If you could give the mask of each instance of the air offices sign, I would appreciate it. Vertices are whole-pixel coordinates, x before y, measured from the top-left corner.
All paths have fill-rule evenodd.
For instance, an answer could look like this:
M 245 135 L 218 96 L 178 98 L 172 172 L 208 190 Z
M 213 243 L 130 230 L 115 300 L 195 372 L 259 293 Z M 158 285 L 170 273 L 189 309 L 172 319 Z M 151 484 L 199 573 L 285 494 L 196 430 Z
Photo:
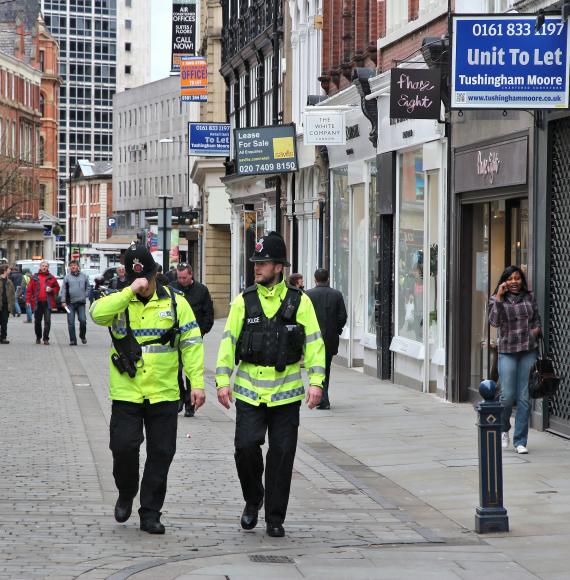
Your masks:
M 570 50 L 570 40 L 567 23 L 557 16 L 547 16 L 542 27 L 536 31 L 536 15 L 496 15 L 454 16 L 453 21 L 452 87 L 451 104 L 452 108 L 533 109 L 567 108 L 569 104 L 569 88 L 568 57 Z
M 177 73 L 180 69 L 180 63 L 182 56 L 194 56 L 196 52 L 197 5 L 195 0 L 174 0 L 172 7 L 172 37 L 171 70 Z

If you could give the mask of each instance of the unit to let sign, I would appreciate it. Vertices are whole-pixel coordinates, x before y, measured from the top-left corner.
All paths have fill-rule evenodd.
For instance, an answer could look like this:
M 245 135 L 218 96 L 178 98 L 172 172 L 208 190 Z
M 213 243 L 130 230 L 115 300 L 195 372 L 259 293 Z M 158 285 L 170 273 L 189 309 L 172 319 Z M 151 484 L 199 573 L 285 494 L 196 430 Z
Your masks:
M 237 175 L 255 175 L 296 172 L 298 168 L 296 145 L 296 133 L 294 124 L 284 125 L 256 127 L 235 129 L 234 140 L 236 155 Z
M 208 69 L 207 60 L 203 57 L 190 57 L 182 56 L 180 62 L 180 74 L 181 96 L 181 101 L 207 101 L 208 91 Z
M 568 107 L 569 83 L 568 67 L 569 43 L 568 24 L 557 16 L 546 16 L 543 26 L 536 30 L 537 16 L 507 14 L 488 16 L 454 16 L 453 21 L 452 87 L 451 104 L 453 108 L 477 109 L 482 108 L 505 109 L 555 109 Z
M 196 156 L 230 157 L 230 141 L 231 133 L 230 124 L 226 123 L 188 123 L 189 145 L 189 155 Z

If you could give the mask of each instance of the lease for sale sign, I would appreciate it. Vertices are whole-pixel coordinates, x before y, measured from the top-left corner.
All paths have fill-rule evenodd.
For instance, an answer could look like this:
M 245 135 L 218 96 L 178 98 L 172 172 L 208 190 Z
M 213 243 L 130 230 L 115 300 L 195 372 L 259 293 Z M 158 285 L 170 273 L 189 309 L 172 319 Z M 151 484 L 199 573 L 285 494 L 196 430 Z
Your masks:
M 537 16 L 504 14 L 498 15 L 454 16 L 453 21 L 452 74 L 452 87 L 451 104 L 453 108 L 534 109 L 540 108 L 544 109 L 567 108 L 569 103 L 568 55 L 570 38 L 568 32 L 568 24 L 558 16 L 547 16 L 542 26 L 537 27 Z
M 207 101 L 208 89 L 208 69 L 207 60 L 202 57 L 182 57 L 180 63 L 181 101 Z

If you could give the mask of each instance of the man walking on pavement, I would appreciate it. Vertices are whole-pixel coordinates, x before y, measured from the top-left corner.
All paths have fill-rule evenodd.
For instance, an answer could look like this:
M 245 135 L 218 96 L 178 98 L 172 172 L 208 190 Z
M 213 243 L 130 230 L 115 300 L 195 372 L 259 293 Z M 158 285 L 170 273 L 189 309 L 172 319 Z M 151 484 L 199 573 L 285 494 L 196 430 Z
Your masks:
M 116 267 L 116 274 L 111 281 L 110 288 L 113 290 L 121 290 L 129 285 L 126 275 L 125 267 L 121 264 Z
M 339 338 L 347 321 L 347 313 L 342 293 L 329 285 L 329 274 L 326 269 L 320 268 L 315 271 L 314 275 L 316 286 L 306 292 L 313 304 L 316 313 L 325 347 L 326 355 L 326 374 L 323 386 L 323 397 L 317 408 L 321 410 L 330 410 L 329 390 L 330 372 L 333 355 L 338 354 Z
M 30 270 L 26 270 L 23 272 L 23 276 L 22 295 L 24 300 L 26 313 L 26 318 L 25 323 L 32 323 L 32 317 L 33 313 L 30 304 L 26 303 L 26 294 L 28 285 L 31 279 L 31 274 Z
M 181 292 L 189 303 L 192 308 L 202 336 L 210 332 L 214 322 L 214 312 L 213 303 L 208 288 L 194 279 L 191 265 L 186 263 L 179 263 L 176 269 L 177 281 L 169 285 L 174 289 Z M 185 411 L 184 417 L 194 417 L 194 409 L 189 398 L 191 387 L 189 380 L 186 377 L 186 385 L 184 385 L 184 375 L 180 367 L 179 378 L 179 382 L 181 398 L 184 402 Z
M 254 253 L 250 259 L 254 263 L 255 285 L 247 289 L 233 301 L 217 358 L 216 381 L 219 402 L 228 409 L 232 401 L 230 378 L 236 362 L 240 360 L 233 388 L 236 404 L 235 461 L 246 505 L 241 518 L 242 529 L 251 530 L 257 525 L 259 512 L 265 499 L 265 518 L 267 535 L 280 538 L 286 534 L 283 525 L 286 515 L 298 435 L 300 404 L 305 395 L 300 369 L 300 360 L 303 355 L 309 378 L 306 401 L 310 410 L 319 404 L 324 377 L 325 351 L 312 303 L 299 289 L 285 285 L 283 270 L 287 265 L 285 241 L 277 232 L 271 232 L 257 242 Z M 265 473 L 265 489 L 262 482 L 264 468 L 261 448 L 267 431 L 269 440 Z
M 51 310 L 56 308 L 56 298 L 60 288 L 56 278 L 49 271 L 49 265 L 47 261 L 41 261 L 38 274 L 33 275 L 27 287 L 26 296 L 26 308 L 29 304 L 34 314 L 35 326 L 36 344 L 40 344 L 43 336 L 43 345 L 49 345 L 49 336 L 51 325 Z M 42 319 L 44 323 L 42 333 Z
M 15 312 L 16 295 L 14 286 L 12 282 L 9 278 L 10 268 L 7 264 L 1 264 L 0 267 L 0 344 L 9 344 L 7 337 L 7 328 L 10 314 Z
M 21 296 L 23 283 L 23 276 L 15 263 L 11 269 L 9 274 L 9 278 L 12 282 L 14 286 L 16 294 L 15 307 L 13 312 L 13 316 L 21 316 L 21 310 L 20 305 L 18 299 Z
M 177 382 L 179 355 L 192 385 L 191 400 L 197 410 L 204 402 L 204 356 L 202 336 L 191 308 L 186 300 L 159 284 L 156 279 L 157 267 L 151 253 L 144 245 L 133 243 L 125 253 L 125 266 L 130 285 L 122 290 L 102 297 L 91 305 L 90 312 L 94 323 L 109 327 L 113 345 L 110 358 L 110 397 L 112 401 L 112 411 L 110 423 L 110 446 L 113 456 L 113 474 L 119 494 L 115 507 L 115 519 L 121 523 L 127 521 L 131 515 L 133 501 L 139 487 L 139 448 L 144 440 L 143 429 L 147 440 L 146 449 L 147 457 L 140 487 L 140 529 L 151 534 L 164 534 L 165 530 L 160 518 L 167 488 L 167 476 L 176 448 L 179 391 Z
M 75 261 L 71 261 L 69 265 L 70 272 L 64 278 L 62 292 L 62 306 L 66 309 L 69 335 L 70 342 L 70 346 L 77 346 L 77 341 L 75 323 L 75 315 L 77 315 L 79 322 L 79 336 L 82 343 L 86 345 L 86 304 L 89 292 L 89 280 L 87 276 L 80 272 L 79 262 Z

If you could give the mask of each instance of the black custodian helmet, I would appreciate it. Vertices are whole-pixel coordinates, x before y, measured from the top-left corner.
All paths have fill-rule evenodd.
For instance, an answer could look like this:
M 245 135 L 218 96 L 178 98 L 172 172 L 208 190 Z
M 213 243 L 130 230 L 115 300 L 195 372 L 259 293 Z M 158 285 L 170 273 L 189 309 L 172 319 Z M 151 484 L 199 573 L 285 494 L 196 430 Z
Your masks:
M 127 279 L 132 282 L 137 278 L 145 277 L 148 279 L 157 272 L 157 264 L 149 250 L 145 245 L 138 243 L 132 243 L 125 253 L 124 263 Z
M 281 263 L 285 266 L 290 266 L 286 256 L 286 247 L 285 242 L 281 235 L 275 231 L 271 231 L 266 235 L 259 239 L 255 245 L 255 249 L 254 254 L 250 257 L 250 261 L 255 262 L 266 262 L 271 261 Z

